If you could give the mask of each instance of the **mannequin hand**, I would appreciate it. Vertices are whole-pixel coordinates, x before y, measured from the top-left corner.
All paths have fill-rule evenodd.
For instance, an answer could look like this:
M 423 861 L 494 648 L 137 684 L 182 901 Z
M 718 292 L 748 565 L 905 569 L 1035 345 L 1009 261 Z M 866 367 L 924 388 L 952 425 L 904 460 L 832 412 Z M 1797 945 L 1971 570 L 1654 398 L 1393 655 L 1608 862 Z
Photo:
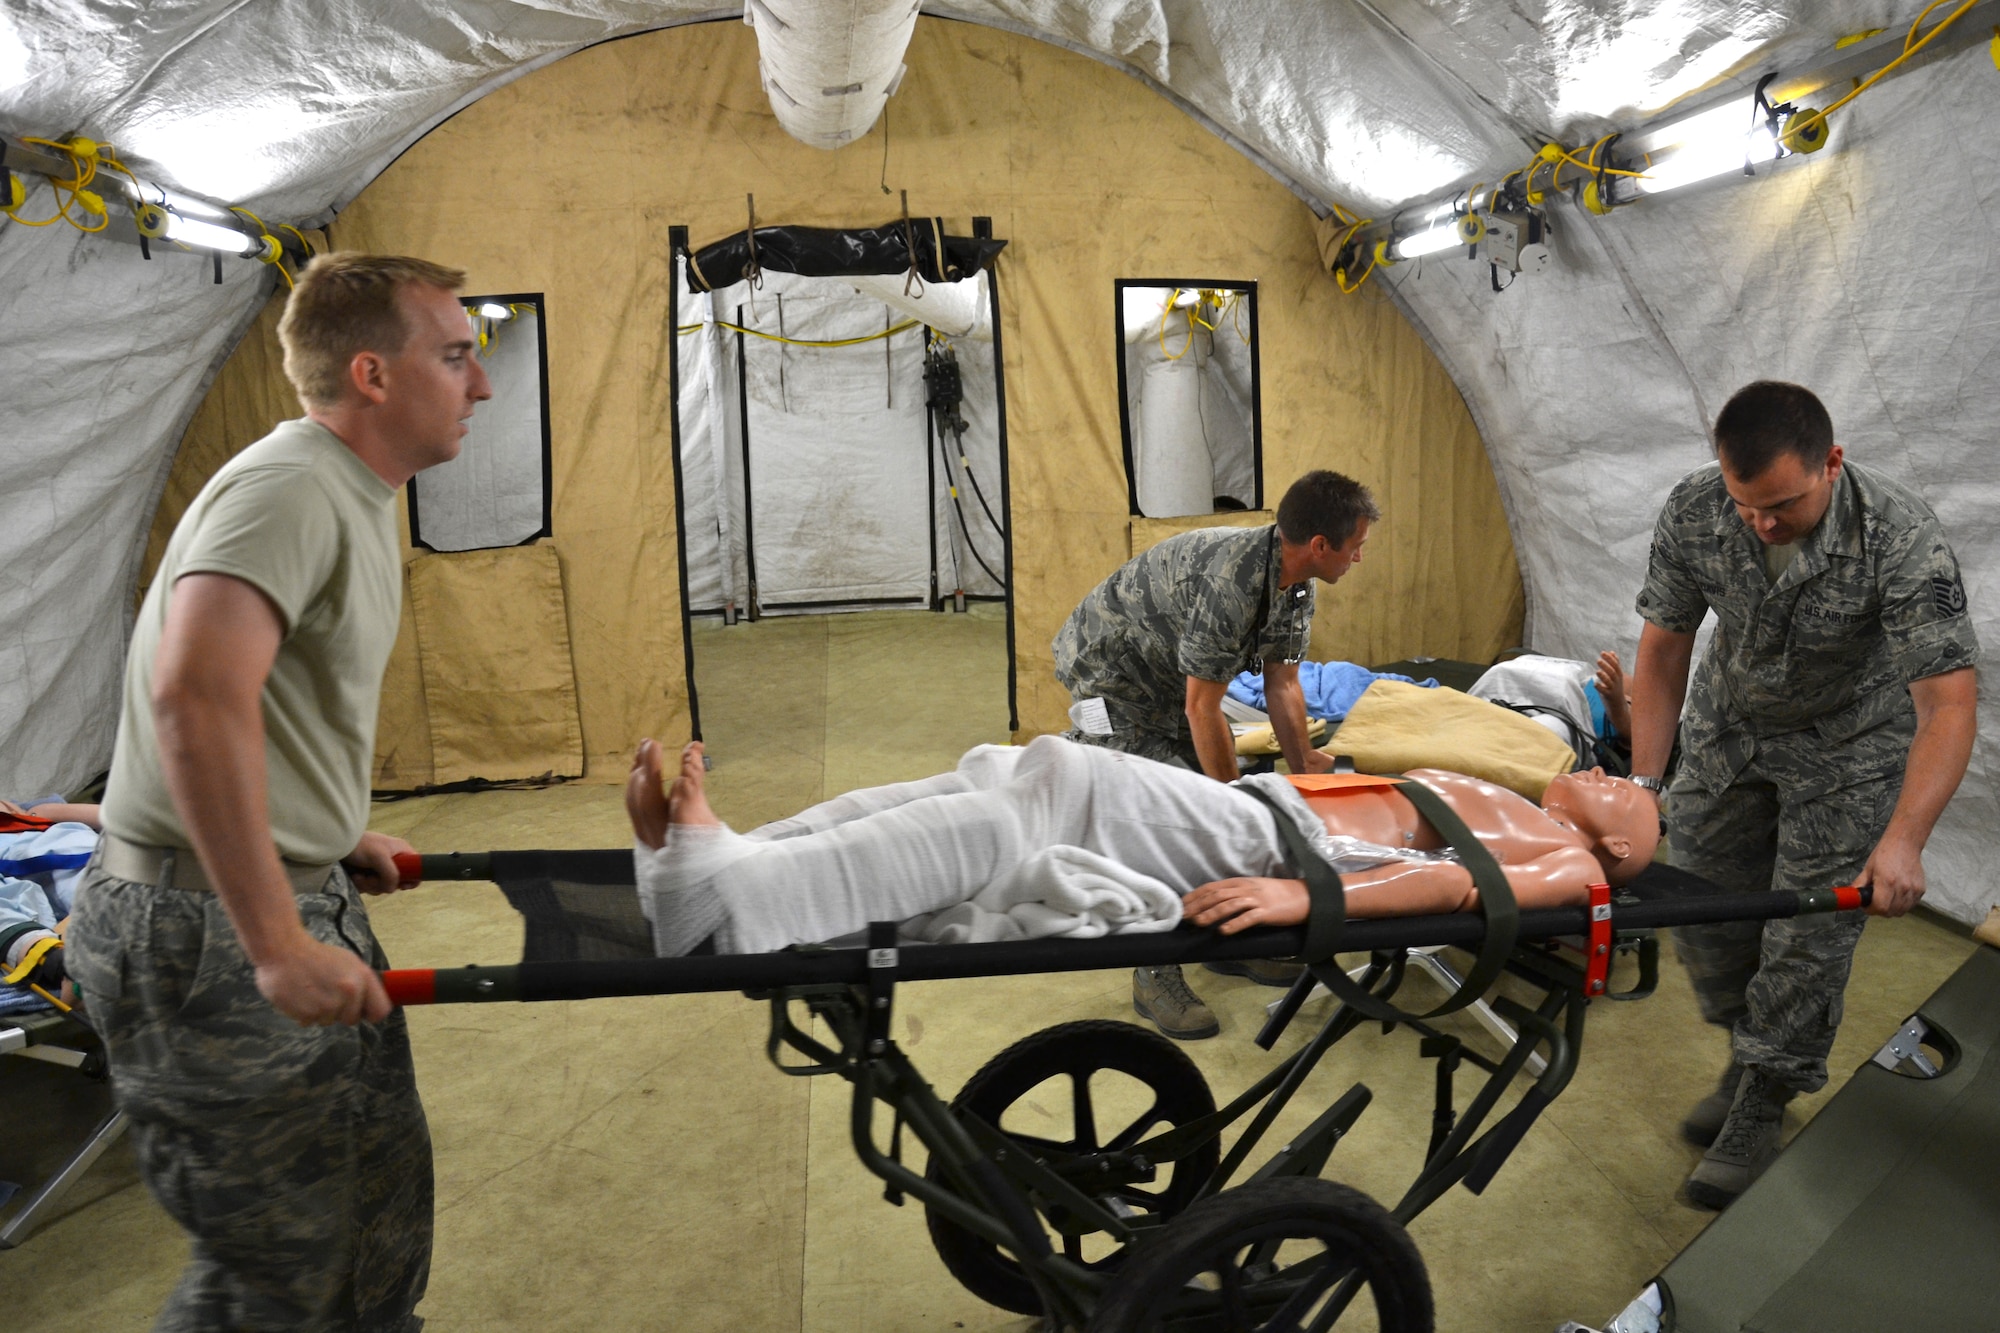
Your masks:
M 1926 881 L 1921 858 L 1921 848 L 1891 835 L 1878 844 L 1855 883 L 1856 887 L 1869 886 L 1874 889 L 1868 913 L 1883 916 L 1901 916 L 1917 905 L 1926 890 Z
M 1218 926 L 1222 934 L 1233 934 L 1253 926 L 1283 926 L 1304 924 L 1309 911 L 1309 896 L 1304 881 L 1259 877 L 1234 877 L 1202 885 L 1183 899 L 1183 918 L 1199 926 Z
M 663 784 L 661 747 L 651 737 L 642 740 L 636 752 L 626 787 L 625 804 L 636 838 L 654 851 L 663 846 L 669 821 L 669 807 Z

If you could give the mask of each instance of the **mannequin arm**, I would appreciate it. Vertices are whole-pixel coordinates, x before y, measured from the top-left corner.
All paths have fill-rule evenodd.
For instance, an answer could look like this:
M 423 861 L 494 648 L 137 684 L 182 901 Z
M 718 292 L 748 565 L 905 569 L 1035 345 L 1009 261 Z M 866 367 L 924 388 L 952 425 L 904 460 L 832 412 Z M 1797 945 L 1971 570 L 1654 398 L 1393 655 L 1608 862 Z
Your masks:
M 1451 862 L 1395 862 L 1341 877 L 1348 914 L 1355 917 L 1424 915 L 1458 912 L 1476 900 L 1469 871 Z M 1309 912 L 1309 895 L 1304 880 L 1263 877 L 1235 877 L 1202 885 L 1183 899 L 1183 918 L 1199 926 L 1218 926 L 1222 934 L 1232 934 L 1252 926 L 1283 926 L 1304 924 Z
M 1342 876 L 1347 914 L 1356 919 L 1442 914 L 1476 910 L 1479 898 L 1469 871 L 1454 862 L 1397 862 Z M 1183 918 L 1199 926 L 1217 926 L 1224 935 L 1254 926 L 1303 925 L 1309 912 L 1309 897 L 1304 880 L 1263 877 L 1235 877 L 1200 886 L 1183 900 Z M 1588 886 L 1605 878 L 1596 858 L 1581 848 L 1563 846 L 1525 863 L 1502 866 L 1520 908 L 1531 909 L 1581 904 L 1587 900 Z

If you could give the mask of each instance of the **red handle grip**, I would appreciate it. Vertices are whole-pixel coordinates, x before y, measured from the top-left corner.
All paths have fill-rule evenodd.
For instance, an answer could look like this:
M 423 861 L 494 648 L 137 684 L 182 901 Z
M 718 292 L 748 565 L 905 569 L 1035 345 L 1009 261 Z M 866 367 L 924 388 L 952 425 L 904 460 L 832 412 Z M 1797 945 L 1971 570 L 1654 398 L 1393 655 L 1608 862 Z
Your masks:
M 379 974 L 390 1001 L 399 1006 L 435 1003 L 435 973 L 434 969 L 390 969 Z
M 397 853 L 393 858 L 399 877 L 399 886 L 411 886 L 421 883 L 423 879 L 421 855 L 415 853 Z

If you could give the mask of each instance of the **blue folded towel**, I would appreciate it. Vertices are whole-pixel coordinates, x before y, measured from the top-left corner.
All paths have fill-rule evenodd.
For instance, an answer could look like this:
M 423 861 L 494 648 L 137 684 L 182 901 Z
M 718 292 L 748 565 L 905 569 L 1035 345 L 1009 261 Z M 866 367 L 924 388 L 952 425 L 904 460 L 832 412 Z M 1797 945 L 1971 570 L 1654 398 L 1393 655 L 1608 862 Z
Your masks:
M 1417 682 L 1411 677 L 1390 673 L 1376 673 L 1353 663 L 1304 661 L 1299 664 L 1299 677 L 1308 716 L 1336 722 L 1343 719 L 1370 685 L 1381 679 L 1416 684 L 1424 688 L 1438 688 L 1439 682 L 1433 678 Z M 1268 710 L 1262 673 L 1246 672 L 1237 676 L 1227 687 L 1230 697 L 1261 710 Z

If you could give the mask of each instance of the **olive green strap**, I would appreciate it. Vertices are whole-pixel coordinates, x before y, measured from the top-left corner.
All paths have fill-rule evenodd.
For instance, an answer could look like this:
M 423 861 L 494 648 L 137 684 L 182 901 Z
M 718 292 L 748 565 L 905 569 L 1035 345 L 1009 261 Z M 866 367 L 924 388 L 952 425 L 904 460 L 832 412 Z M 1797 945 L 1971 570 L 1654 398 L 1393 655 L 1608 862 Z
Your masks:
M 1518 937 L 1519 909 L 1513 892 L 1499 863 L 1437 792 L 1419 780 L 1404 777 L 1398 791 L 1458 854 L 1479 892 L 1481 913 L 1487 927 L 1474 965 L 1457 991 L 1428 1017 L 1448 1013 L 1467 1006 L 1484 994 L 1501 974 Z
M 1315 968 L 1315 975 L 1346 1004 L 1381 1021 L 1405 1021 L 1440 1016 L 1468 1006 L 1485 993 L 1503 969 L 1518 934 L 1518 907 L 1500 865 L 1434 791 L 1413 779 L 1400 778 L 1397 789 L 1457 852 L 1479 890 L 1486 931 L 1475 965 L 1456 991 L 1438 1006 L 1420 1015 L 1406 1012 L 1358 986 L 1337 966 Z M 1309 964 L 1324 963 L 1338 951 L 1345 920 L 1344 886 L 1336 873 L 1275 798 L 1251 785 L 1240 787 L 1270 807 L 1291 858 L 1306 881 L 1309 903 L 1305 948 L 1300 957 Z

